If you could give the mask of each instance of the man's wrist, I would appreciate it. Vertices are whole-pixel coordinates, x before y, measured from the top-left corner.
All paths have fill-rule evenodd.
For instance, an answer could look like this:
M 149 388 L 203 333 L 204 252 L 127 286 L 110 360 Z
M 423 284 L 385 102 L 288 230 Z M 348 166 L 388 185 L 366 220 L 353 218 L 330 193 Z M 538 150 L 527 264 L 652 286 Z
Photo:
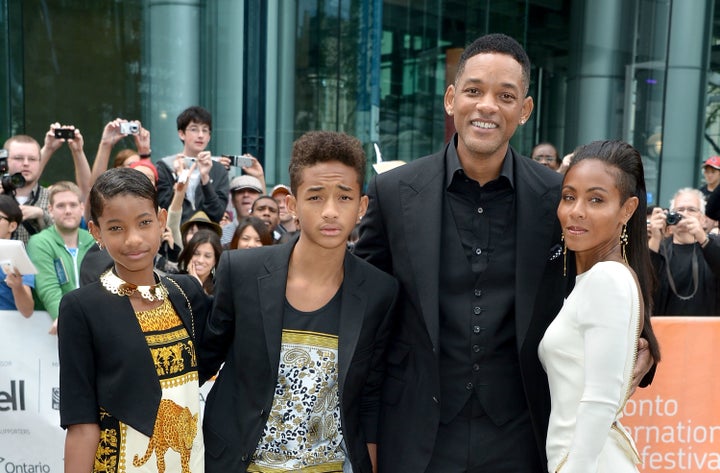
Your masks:
M 704 249 L 709 244 L 710 240 L 709 236 L 706 233 L 705 238 L 706 239 L 702 242 L 700 242 L 700 247 Z

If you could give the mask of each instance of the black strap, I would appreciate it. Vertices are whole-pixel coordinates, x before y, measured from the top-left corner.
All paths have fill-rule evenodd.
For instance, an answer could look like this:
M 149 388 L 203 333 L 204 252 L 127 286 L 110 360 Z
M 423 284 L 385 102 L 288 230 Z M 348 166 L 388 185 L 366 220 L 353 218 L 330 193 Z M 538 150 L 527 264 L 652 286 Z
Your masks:
M 27 220 L 23 220 L 22 225 L 26 230 L 30 236 L 31 236 L 39 232 L 40 230 L 39 226 L 34 225 Z M 36 193 L 35 191 L 31 191 L 31 198 L 22 205 L 34 206 L 39 199 L 40 193 L 40 188 L 38 185 Z M 43 208 L 43 213 L 45 212 Z
M 670 259 L 671 255 L 668 253 L 667 246 L 662 247 L 666 261 L 665 268 L 670 288 L 676 297 L 684 301 L 692 299 L 697 292 L 699 285 L 699 276 L 698 259 L 696 253 L 696 244 L 693 242 L 692 260 L 691 264 L 694 288 L 691 294 L 687 296 L 683 296 L 678 293 L 676 287 L 670 268 Z

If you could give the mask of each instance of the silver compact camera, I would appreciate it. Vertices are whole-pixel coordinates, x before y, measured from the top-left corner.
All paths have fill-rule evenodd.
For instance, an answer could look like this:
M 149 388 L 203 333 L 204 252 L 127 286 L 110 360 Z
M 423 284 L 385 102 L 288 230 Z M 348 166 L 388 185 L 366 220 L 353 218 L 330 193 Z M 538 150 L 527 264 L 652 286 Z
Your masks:
M 120 132 L 127 135 L 132 134 L 138 134 L 139 132 L 139 126 L 137 123 L 129 122 L 124 122 L 120 124 Z

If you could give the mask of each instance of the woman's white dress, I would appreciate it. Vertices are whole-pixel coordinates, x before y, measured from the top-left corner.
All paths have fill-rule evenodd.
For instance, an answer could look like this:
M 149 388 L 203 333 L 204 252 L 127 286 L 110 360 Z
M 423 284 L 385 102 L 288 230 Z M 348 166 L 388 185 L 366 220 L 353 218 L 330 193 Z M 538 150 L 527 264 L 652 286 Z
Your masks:
M 634 443 L 618 421 L 629 394 L 629 388 L 637 355 L 637 343 L 640 325 L 640 304 L 638 287 L 630 270 L 622 263 L 606 261 L 596 264 L 589 270 L 577 276 L 575 287 L 566 300 L 560 312 L 548 328 L 539 346 L 539 357 L 548 376 L 551 399 L 551 409 L 546 446 L 549 472 L 576 473 L 614 473 L 637 472 L 638 455 Z

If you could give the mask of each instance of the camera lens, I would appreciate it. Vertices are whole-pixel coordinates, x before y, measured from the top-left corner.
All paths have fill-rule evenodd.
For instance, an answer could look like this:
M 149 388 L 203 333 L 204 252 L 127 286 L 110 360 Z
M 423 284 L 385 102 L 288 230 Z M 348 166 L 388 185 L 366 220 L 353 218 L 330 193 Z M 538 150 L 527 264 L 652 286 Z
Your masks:
M 9 174 L 2 175 L 1 181 L 0 183 L 2 187 L 4 193 L 8 194 L 13 195 L 16 189 L 25 185 L 26 181 L 21 173 L 16 173 L 11 175 Z
M 666 221 L 667 225 L 675 225 L 679 223 L 683 217 L 680 213 L 674 212 L 669 212 L 666 217 Z
M 16 173 L 9 176 L 9 178 L 11 183 L 15 188 L 19 188 L 25 186 L 26 182 L 25 178 L 23 177 L 22 173 Z

